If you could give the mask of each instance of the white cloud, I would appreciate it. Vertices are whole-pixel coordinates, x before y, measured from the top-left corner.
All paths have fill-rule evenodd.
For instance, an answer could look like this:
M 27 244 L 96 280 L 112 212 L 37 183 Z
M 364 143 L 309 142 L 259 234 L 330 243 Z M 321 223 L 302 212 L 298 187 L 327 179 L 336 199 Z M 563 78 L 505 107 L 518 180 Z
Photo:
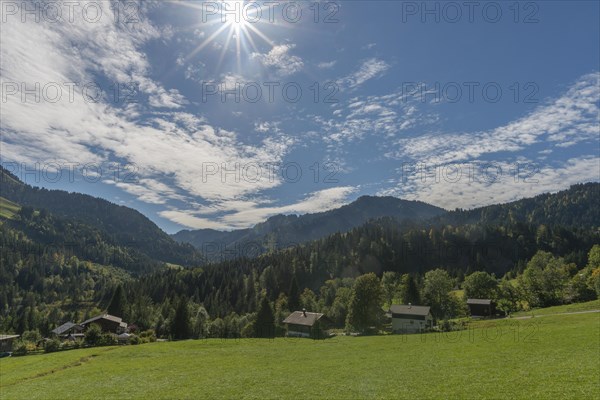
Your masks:
M 161 212 L 160 215 L 190 228 L 197 229 L 211 228 L 216 229 L 236 229 L 249 227 L 263 221 L 270 216 L 281 214 L 300 214 L 321 212 L 340 207 L 348 202 L 348 196 L 357 190 L 353 187 L 346 186 L 326 189 L 312 193 L 303 200 L 293 204 L 281 206 L 264 206 L 261 201 L 245 201 L 223 202 L 211 209 L 201 208 L 197 211 L 191 210 L 182 210 L 174 209 Z M 200 215 L 212 214 L 223 211 L 235 211 L 216 219 L 207 219 Z
M 523 160 L 518 163 L 511 164 L 504 161 L 459 163 L 436 167 L 432 165 L 423 170 L 416 166 L 408 166 L 404 169 L 402 178 L 393 187 L 382 190 L 377 195 L 392 195 L 411 200 L 419 200 L 448 209 L 463 208 L 468 209 L 483 206 L 508 202 L 549 192 L 556 192 L 564 189 L 573 184 L 600 180 L 600 160 L 596 157 L 578 157 L 553 165 L 541 165 Z
M 321 62 L 317 64 L 317 67 L 320 69 L 330 69 L 334 67 L 336 65 L 337 61 L 333 60 L 334 61 L 325 62 Z
M 499 152 L 517 152 L 542 141 L 553 143 L 559 147 L 569 146 L 585 141 L 598 140 L 598 117 L 600 110 L 597 103 L 600 96 L 600 72 L 583 76 L 564 95 L 548 104 L 539 107 L 528 115 L 506 125 L 487 131 L 471 133 L 429 134 L 414 138 L 401 139 L 396 142 L 397 151 L 388 153 L 390 157 L 402 159 L 422 160 L 434 165 L 474 159 Z
M 251 54 L 251 58 L 259 61 L 264 67 L 272 69 L 280 76 L 289 76 L 302 70 L 304 66 L 304 62 L 300 57 L 289 54 L 291 50 L 295 48 L 295 44 L 274 45 L 271 50 L 267 54 L 257 53 L 255 52 Z
M 356 88 L 362 85 L 369 80 L 383 76 L 390 66 L 385 61 L 375 58 L 371 58 L 363 62 L 357 71 L 345 77 L 340 80 L 340 86 L 350 88 Z
M 418 110 L 416 106 L 420 106 L 413 96 L 408 96 L 397 90 L 390 94 L 378 96 L 360 96 L 350 99 L 348 104 L 338 104 L 339 109 L 334 110 L 332 114 L 336 118 L 327 118 L 320 116 L 313 117 L 319 126 L 319 130 L 325 133 L 323 140 L 327 143 L 334 146 L 339 150 L 339 144 L 361 140 L 367 137 L 380 137 L 389 143 L 389 139 L 398 135 L 409 129 L 432 124 L 438 121 L 438 116 L 435 112 L 427 114 Z

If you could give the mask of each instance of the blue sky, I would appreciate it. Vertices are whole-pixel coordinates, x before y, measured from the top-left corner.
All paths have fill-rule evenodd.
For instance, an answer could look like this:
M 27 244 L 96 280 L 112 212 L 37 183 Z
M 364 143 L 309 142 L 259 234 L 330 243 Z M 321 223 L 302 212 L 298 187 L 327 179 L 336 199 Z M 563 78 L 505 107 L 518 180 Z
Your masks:
M 597 1 L 475 2 L 470 10 L 463 2 L 382 2 L 374 1 L 253 3 L 241 2 L 125 2 L 116 8 L 108 2 L 38 3 L 2 2 L 1 69 L 2 88 L 1 162 L 30 184 L 92 194 L 140 210 L 169 233 L 184 228 L 234 229 L 251 226 L 275 214 L 316 212 L 338 207 L 362 195 L 389 195 L 425 201 L 448 209 L 476 207 L 563 189 L 574 183 L 599 180 L 600 9 Z

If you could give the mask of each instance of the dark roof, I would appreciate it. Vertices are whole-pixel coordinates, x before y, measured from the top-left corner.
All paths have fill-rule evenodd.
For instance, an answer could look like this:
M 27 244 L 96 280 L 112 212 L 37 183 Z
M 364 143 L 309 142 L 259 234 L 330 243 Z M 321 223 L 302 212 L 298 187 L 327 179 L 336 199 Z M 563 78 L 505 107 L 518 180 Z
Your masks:
M 94 322 L 98 320 L 103 319 L 107 320 L 120 324 L 122 323 L 122 319 L 119 317 L 114 316 L 107 314 L 102 314 L 89 319 L 81 323 L 81 325 L 86 325 L 90 323 Z
M 5 335 L 1 334 L 0 337 L 0 341 L 9 340 L 14 339 L 20 337 L 20 335 Z
M 467 299 L 467 304 L 486 305 L 490 305 L 492 302 L 492 300 L 490 299 Z
M 309 326 L 313 326 L 324 314 L 320 313 L 307 312 L 301 311 L 295 311 L 286 318 L 283 323 L 289 324 Z
M 77 326 L 78 325 L 70 321 L 65 323 L 51 331 L 53 333 L 57 335 L 61 335 L 65 333 L 75 326 Z
M 411 315 L 420 316 L 426 316 L 430 313 L 430 306 L 407 305 L 391 305 L 389 311 L 393 314 Z

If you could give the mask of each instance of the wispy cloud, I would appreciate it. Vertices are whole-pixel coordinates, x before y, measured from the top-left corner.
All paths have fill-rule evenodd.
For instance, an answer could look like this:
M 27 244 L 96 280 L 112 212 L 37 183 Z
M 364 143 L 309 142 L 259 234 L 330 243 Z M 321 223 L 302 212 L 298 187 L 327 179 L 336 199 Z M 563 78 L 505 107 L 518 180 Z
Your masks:
M 251 54 L 251 58 L 257 60 L 265 67 L 273 70 L 280 76 L 288 76 L 296 73 L 302 70 L 304 66 L 304 62 L 300 57 L 290 54 L 290 51 L 295 48 L 295 44 L 282 44 L 273 46 L 269 52 L 265 54 L 255 52 Z
M 393 152 L 389 152 L 388 156 L 400 159 L 425 160 L 434 165 L 473 159 L 500 152 L 517 152 L 544 140 L 558 146 L 572 145 L 584 141 L 597 140 L 600 109 L 597 102 L 600 97 L 600 72 L 583 76 L 561 97 L 538 108 L 526 116 L 508 124 L 488 131 L 457 133 L 427 134 L 419 137 L 399 139 L 394 147 L 400 150 Z
M 508 202 L 549 192 L 557 192 L 574 184 L 600 180 L 600 160 L 596 157 L 585 156 L 569 159 L 563 162 L 542 165 L 522 159 L 517 164 L 504 161 L 475 162 L 452 164 L 440 169 L 430 164 L 425 171 L 419 167 L 407 166 L 404 171 L 398 171 L 398 175 L 403 177 L 392 186 L 379 191 L 378 195 L 390 195 L 412 200 L 421 200 L 447 209 L 464 208 L 468 209 L 488 205 Z
M 205 228 L 228 229 L 244 228 L 255 224 L 271 216 L 281 214 L 300 214 L 320 212 L 340 207 L 348 202 L 348 196 L 357 190 L 353 187 L 345 186 L 321 190 L 310 194 L 304 199 L 296 203 L 282 206 L 265 206 L 258 202 L 246 201 L 242 202 L 236 201 L 231 204 L 227 202 L 221 203 L 219 209 L 200 209 L 199 211 L 174 209 L 161 212 L 162 216 L 186 226 L 197 229 Z M 222 218 L 204 218 L 203 214 L 212 214 L 223 211 L 226 209 L 234 212 L 225 214 Z
M 340 86 L 353 89 L 359 87 L 369 80 L 383 76 L 383 74 L 391 67 L 384 61 L 376 58 L 372 58 L 362 62 L 362 63 L 358 70 L 345 77 L 340 80 Z
M 325 62 L 321 62 L 317 64 L 317 67 L 320 69 L 330 69 L 334 67 L 336 65 L 337 61 L 333 60 L 334 61 Z

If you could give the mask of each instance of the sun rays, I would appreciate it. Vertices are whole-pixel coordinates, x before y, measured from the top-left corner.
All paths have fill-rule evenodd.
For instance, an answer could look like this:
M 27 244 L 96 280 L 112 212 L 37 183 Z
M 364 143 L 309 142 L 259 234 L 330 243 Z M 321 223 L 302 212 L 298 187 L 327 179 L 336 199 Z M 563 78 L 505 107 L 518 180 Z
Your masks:
M 259 51 L 256 38 L 272 47 L 274 43 L 262 30 L 269 25 L 278 25 L 273 19 L 264 17 L 264 11 L 258 3 L 241 0 L 225 0 L 227 1 L 204 2 L 182 2 L 177 4 L 196 10 L 201 21 L 195 28 L 203 28 L 208 36 L 184 58 L 187 62 L 211 45 L 221 50 L 218 58 L 217 69 L 221 67 L 227 53 L 233 50 L 235 54 L 235 62 L 238 72 L 242 69 L 242 59 L 244 55 Z

